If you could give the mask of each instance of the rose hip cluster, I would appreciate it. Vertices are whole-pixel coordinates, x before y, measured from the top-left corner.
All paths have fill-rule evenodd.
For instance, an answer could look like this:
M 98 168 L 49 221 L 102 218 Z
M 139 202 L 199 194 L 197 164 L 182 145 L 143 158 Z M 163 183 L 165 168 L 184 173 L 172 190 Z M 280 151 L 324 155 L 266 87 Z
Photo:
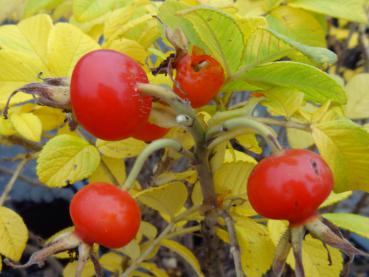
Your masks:
M 152 141 L 165 135 L 168 130 L 155 125 L 149 122 L 149 118 L 153 97 L 141 95 L 136 86 L 139 83 L 149 83 L 146 73 L 138 63 L 127 55 L 111 50 L 97 50 L 84 55 L 78 62 L 73 71 L 71 82 L 71 102 L 73 113 L 78 123 L 95 137 L 106 140 L 119 140 L 131 137 L 146 141 Z M 180 96 L 189 100 L 193 107 L 199 107 L 208 103 L 218 92 L 224 81 L 224 73 L 221 65 L 209 55 L 192 53 L 184 55 L 177 63 L 176 81 L 175 90 Z

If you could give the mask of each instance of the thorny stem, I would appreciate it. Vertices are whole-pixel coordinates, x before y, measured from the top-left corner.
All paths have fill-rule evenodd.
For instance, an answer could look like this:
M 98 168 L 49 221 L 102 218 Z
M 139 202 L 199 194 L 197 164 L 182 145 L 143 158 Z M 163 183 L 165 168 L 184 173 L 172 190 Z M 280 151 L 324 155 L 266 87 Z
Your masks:
M 240 251 L 237 238 L 236 232 L 234 227 L 234 223 L 232 218 L 228 213 L 228 212 L 224 210 L 220 212 L 220 215 L 224 218 L 227 228 L 230 240 L 230 251 L 233 257 L 234 265 L 235 267 L 236 277 L 243 277 L 244 275 L 242 270 L 241 261 Z
M 0 205 L 1 207 L 4 203 L 8 195 L 12 189 L 16 181 L 24 168 L 28 161 L 28 159 L 24 159 L 18 164 L 11 178 L 7 184 L 6 185 L 2 194 L 0 198 Z
M 271 149 L 273 153 L 277 154 L 281 152 L 283 149 L 279 143 L 274 132 L 270 128 L 259 122 L 258 122 L 251 118 L 245 117 L 240 117 L 228 120 L 227 120 L 221 124 L 213 127 L 208 130 L 207 135 L 207 139 L 209 142 L 216 137 L 224 135 L 227 136 L 228 134 L 224 132 L 232 131 L 236 129 L 243 128 L 247 130 L 250 130 L 258 134 L 263 137 L 268 145 Z
M 156 246 L 160 244 L 161 240 L 165 238 L 176 226 L 176 223 L 180 222 L 182 220 L 199 209 L 199 206 L 193 206 L 182 213 L 173 219 L 173 221 L 167 225 L 163 231 L 152 241 L 147 249 L 129 266 L 121 276 L 122 277 L 127 277 L 138 267 L 140 263 L 144 261 L 147 256 L 153 251 Z
M 133 184 L 142 168 L 144 164 L 148 157 L 156 151 L 163 148 L 168 147 L 172 148 L 177 151 L 189 157 L 192 157 L 192 153 L 184 149 L 183 148 L 180 143 L 172 139 L 160 139 L 153 142 L 146 147 L 137 158 L 132 169 L 129 174 L 125 182 L 121 187 L 125 190 L 129 190 Z

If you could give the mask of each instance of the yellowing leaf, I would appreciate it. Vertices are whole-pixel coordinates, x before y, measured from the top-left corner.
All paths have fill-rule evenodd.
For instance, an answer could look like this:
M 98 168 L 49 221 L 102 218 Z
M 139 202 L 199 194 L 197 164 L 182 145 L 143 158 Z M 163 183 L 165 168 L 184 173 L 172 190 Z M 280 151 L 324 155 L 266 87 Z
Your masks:
M 369 84 L 369 73 L 363 73 L 355 76 L 350 80 L 346 86 L 346 88 L 348 99 L 347 104 L 345 107 L 345 113 L 348 117 L 353 119 L 368 118 L 369 116 L 369 90 L 368 92 Z
M 76 18 L 78 21 L 83 22 L 91 20 L 96 18 L 106 13 L 112 9 L 116 1 L 117 0 L 74 0 L 73 3 L 73 14 Z
M 97 138 L 96 145 L 97 147 L 100 152 L 105 155 L 112 158 L 116 158 L 118 159 L 132 157 L 136 156 L 140 153 L 142 152 L 146 145 L 145 143 L 139 140 L 133 138 L 129 138 L 119 141 L 106 141 L 98 139 Z
M 297 111 L 302 104 L 304 98 L 304 94 L 295 89 L 283 88 L 274 88 L 263 92 L 267 99 L 263 104 L 267 107 L 269 112 L 273 115 L 282 116 L 289 118 Z
M 277 8 L 272 10 L 271 13 L 267 16 L 268 24 L 271 28 L 279 33 L 289 37 L 289 38 L 299 42 L 307 45 L 321 47 L 325 47 L 326 42 L 325 39 L 325 32 L 317 18 L 312 13 L 299 9 L 293 8 L 289 6 L 280 6 Z
M 337 193 L 331 192 L 331 193 L 327 199 L 321 204 L 320 208 L 322 208 L 333 204 L 344 200 L 351 196 L 352 194 L 351 190 L 346 192 L 341 193 Z
M 29 0 L 25 1 L 25 4 L 23 12 L 23 17 L 27 17 L 37 13 L 41 13 L 43 11 L 53 9 L 60 4 L 61 1 L 62 3 L 62 0 Z
M 242 268 L 244 272 L 247 276 L 254 276 L 256 277 L 261 276 L 268 271 L 272 264 L 274 257 L 275 248 L 270 238 L 266 227 L 250 219 L 244 217 L 236 218 L 235 227 L 236 233 L 240 248 L 241 254 L 241 260 Z
M 311 133 L 303 130 L 291 128 L 287 128 L 287 135 L 288 141 L 289 143 L 292 148 L 297 148 L 302 149 L 307 148 L 314 144 L 314 141 Z
M 181 256 L 194 270 L 198 277 L 201 277 L 205 275 L 201 272 L 201 268 L 199 262 L 192 252 L 187 248 L 183 245 L 175 241 L 171 240 L 164 239 L 159 243 L 163 246 L 167 248 Z
M 62 187 L 88 177 L 95 171 L 100 162 L 100 156 L 96 148 L 84 140 L 78 137 L 69 135 L 60 135 L 49 140 L 42 150 L 37 161 L 37 173 L 41 181 L 51 187 Z
M 104 30 L 104 35 L 106 39 L 106 45 L 108 48 L 113 41 L 123 38 L 134 40 L 145 48 L 150 47 L 154 41 L 160 36 L 158 20 L 152 16 L 157 14 L 157 7 L 148 1 L 146 0 L 141 0 L 139 1 L 132 1 L 132 3 L 120 9 L 114 11 L 109 17 L 105 23 Z
M 342 104 L 346 102 L 346 96 L 343 89 L 334 79 L 324 72 L 312 66 L 305 64 L 294 62 L 285 61 L 283 62 L 279 62 L 269 63 L 257 66 L 247 71 L 240 75 L 240 79 L 250 82 L 256 82 L 259 86 L 264 85 L 266 89 L 276 86 L 278 86 L 297 89 L 305 94 L 305 99 L 317 103 L 325 103 L 328 99 L 333 102 Z
M 336 192 L 343 192 L 357 189 L 360 190 L 369 191 L 369 177 L 367 173 L 369 172 L 369 134 L 361 127 L 346 119 L 324 122 L 313 125 L 313 134 L 314 140 L 322 156 L 326 160 L 333 172 L 334 176 L 335 187 L 334 188 Z
M 369 239 L 369 218 L 361 215 L 352 214 L 348 213 L 327 213 L 322 215 L 324 217 L 339 227 L 350 231 L 364 237 Z
M 0 253 L 6 257 L 12 259 L 10 260 L 19 261 L 26 246 L 26 243 L 28 239 L 28 231 L 26 226 L 22 218 L 15 212 L 5 207 L 0 207 Z
M 77 28 L 72 25 L 64 23 L 58 23 L 53 29 L 50 35 L 49 40 L 49 45 L 47 59 L 49 68 L 50 68 L 55 76 L 67 76 L 71 75 L 74 66 L 80 57 L 84 54 L 91 51 L 99 48 L 99 45 L 91 38 L 84 34 L 81 30 Z
M 224 157 L 224 163 L 231 163 L 239 161 L 240 161 L 257 164 L 255 163 L 257 163 L 255 159 L 252 157 L 248 155 L 243 152 L 237 150 L 231 149 L 226 149 Z
M 34 109 L 33 114 L 37 116 L 40 120 L 42 124 L 42 130 L 45 131 L 49 131 L 54 129 L 60 126 L 64 123 L 65 115 L 61 110 L 48 107 L 44 106 L 45 107 L 38 107 L 35 111 Z
M 63 276 L 68 277 L 76 276 L 75 275 L 75 274 L 77 267 L 77 261 L 73 261 L 75 262 L 71 262 L 66 265 L 63 270 Z M 90 277 L 95 276 L 95 272 L 94 267 L 90 259 L 86 262 L 86 263 L 83 269 L 83 271 L 81 277 Z
M 29 140 L 37 142 L 40 141 L 41 137 L 42 129 L 42 125 L 40 120 L 38 117 L 31 113 L 22 113 L 20 114 L 12 114 L 10 117 L 11 122 L 15 130 L 23 137 Z
M 159 277 L 169 277 L 169 275 L 162 269 L 158 268 L 156 264 L 152 263 L 144 262 L 140 264 L 140 267 L 147 270 L 152 273 L 153 273 L 154 276 Z
M 141 221 L 140 228 L 139 232 L 150 240 L 154 239 L 157 235 L 157 230 L 155 226 L 150 223 L 146 221 Z
M 137 42 L 136 41 L 124 38 L 120 38 L 120 39 L 115 40 L 110 43 L 108 48 L 111 49 L 121 52 L 129 56 L 137 61 L 142 65 L 146 64 L 145 63 L 145 59 L 149 56 L 145 48 Z
M 126 177 L 125 164 L 123 159 L 116 159 L 108 157 L 103 156 L 100 164 L 98 167 L 92 174 L 89 178 L 90 183 L 91 182 L 105 182 L 112 183 L 113 181 L 107 171 L 109 170 L 111 173 L 119 183 L 123 183 Z
M 188 196 L 188 192 L 186 187 L 183 183 L 179 182 L 174 182 L 162 186 L 149 188 L 142 191 L 135 195 L 135 198 L 145 205 L 157 211 L 164 216 L 168 216 L 172 217 L 181 210 Z
M 101 257 L 99 260 L 103 268 L 111 272 L 121 274 L 122 272 L 122 262 L 123 257 L 120 255 L 116 253 L 110 252 L 107 253 L 101 256 Z
M 367 22 L 367 17 L 365 13 L 364 6 L 366 0 L 334 0 L 336 1 L 328 0 L 295 0 L 289 3 L 290 6 L 295 7 L 301 8 L 315 12 L 325 14 L 329 16 L 347 19 L 347 20 L 364 23 Z

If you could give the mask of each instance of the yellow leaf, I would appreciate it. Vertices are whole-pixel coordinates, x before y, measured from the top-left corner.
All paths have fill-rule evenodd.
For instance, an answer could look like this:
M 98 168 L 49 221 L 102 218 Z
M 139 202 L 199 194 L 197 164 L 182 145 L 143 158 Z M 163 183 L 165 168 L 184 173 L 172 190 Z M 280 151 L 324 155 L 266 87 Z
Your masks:
M 277 245 L 281 237 L 287 229 L 288 227 L 288 223 L 287 221 L 275 220 L 268 220 L 267 226 L 269 233 L 270 236 L 275 246 L 276 245 Z
M 133 277 L 152 277 L 152 275 L 141 271 L 134 271 L 128 276 Z
M 333 204 L 344 200 L 351 196 L 352 194 L 351 190 L 346 192 L 341 193 L 337 193 L 331 192 L 331 193 L 327 199 L 321 204 L 320 208 L 322 208 Z
M 145 205 L 157 211 L 164 216 L 168 216 L 171 218 L 180 211 L 184 204 L 187 198 L 188 194 L 187 188 L 183 183 L 179 182 L 174 182 L 162 186 L 149 188 L 142 191 L 136 194 L 135 198 Z
M 137 61 L 142 65 L 145 65 L 145 61 L 148 56 L 148 54 L 145 48 L 137 42 L 133 40 L 124 38 L 120 38 L 111 42 L 107 48 L 115 50 L 123 53 L 129 56 Z
M 369 239 L 369 217 L 354 214 L 346 213 L 327 213 L 322 215 L 322 216 L 330 221 L 339 227 L 347 230 Z
M 99 48 L 98 43 L 88 36 L 81 31 L 81 30 L 70 24 L 64 23 L 57 23 L 50 34 L 48 43 L 48 51 L 47 56 L 48 66 L 55 76 L 70 76 L 75 65 L 81 56 L 86 53 Z
M 257 163 L 255 159 L 252 157 L 240 151 L 232 149 L 226 149 L 224 157 L 224 163 L 231 163 L 239 161 L 243 161 L 245 162 L 252 163 L 256 164 Z
M 10 120 L 7 120 L 2 117 L 0 117 L 0 135 L 7 136 L 15 134 L 16 132 Z
M 314 140 L 323 158 L 326 160 L 333 172 L 334 176 L 335 187 L 334 188 L 336 192 L 341 192 L 353 190 L 360 190 L 369 191 L 369 178 L 368 174 L 369 168 L 369 146 L 368 142 L 369 138 L 369 133 L 359 126 L 347 119 L 342 119 L 340 120 L 328 121 L 313 125 L 313 134 Z
M 255 134 L 249 133 L 242 135 L 236 137 L 237 140 L 244 148 L 249 150 L 255 153 L 260 154 L 262 153 L 262 148 L 260 147 L 258 142 L 255 136 Z
M 0 207 L 0 253 L 6 257 L 12 259 L 10 260 L 19 261 L 26 246 L 26 243 L 28 239 L 28 231 L 26 226 L 23 220 L 17 213 L 12 210 L 5 207 Z
M 120 251 L 134 261 L 135 260 L 140 256 L 141 251 L 140 246 L 137 240 L 135 239 L 130 242 L 130 243 L 123 247 Z
M 141 221 L 140 228 L 139 232 L 143 234 L 144 236 L 150 240 L 154 239 L 157 235 L 157 230 L 155 226 L 150 223 L 146 221 Z
M 123 182 L 126 178 L 125 164 L 123 159 L 116 159 L 104 156 L 103 156 L 100 164 L 98 167 L 92 174 L 89 178 L 90 183 L 91 182 L 103 182 L 112 183 L 113 181 L 110 176 L 107 172 L 107 170 L 111 170 L 110 171 L 115 178 L 119 183 L 123 183 Z M 104 163 L 105 165 L 102 164 Z M 104 167 L 106 166 L 107 168 Z
M 154 177 L 154 183 L 158 185 L 176 181 L 185 181 L 191 184 L 195 183 L 197 179 L 197 174 L 196 170 L 194 170 L 190 169 L 182 172 L 170 172 L 168 171 Z
M 123 257 L 117 253 L 109 252 L 100 257 L 99 262 L 100 262 L 102 267 L 107 270 L 113 273 L 116 273 L 121 274 L 122 272 L 122 263 Z
M 239 162 L 225 163 L 215 172 L 214 176 L 215 190 L 218 195 L 221 195 L 226 198 L 229 197 L 237 197 L 241 198 L 245 200 L 247 199 L 246 189 L 247 181 L 249 175 L 255 164 L 246 162 L 238 161 Z
M 71 277 L 75 276 L 75 274 L 77 266 L 77 262 L 75 261 L 73 262 L 71 262 L 66 265 L 63 270 L 63 276 L 66 277 Z M 86 262 L 86 263 L 83 269 L 83 271 L 81 277 L 90 277 L 95 276 L 95 272 L 94 267 L 90 259 Z
M 142 152 L 142 151 L 146 146 L 146 144 L 142 141 L 132 138 L 122 140 L 118 141 L 106 141 L 98 139 L 97 138 L 96 145 L 97 147 L 100 152 L 105 155 L 112 158 L 116 158 L 118 159 L 132 157 L 136 156 Z
M 311 133 L 303 130 L 291 128 L 287 128 L 287 135 L 288 141 L 291 147 L 294 148 L 302 149 L 307 148 L 314 144 L 314 141 Z
M 191 199 L 194 205 L 200 205 L 203 201 L 203 197 L 200 182 L 196 182 L 194 186 L 193 187 L 192 193 L 191 195 Z
M 37 173 L 41 181 L 51 187 L 62 187 L 88 177 L 96 170 L 100 162 L 100 156 L 96 148 L 84 140 L 78 137 L 69 135 L 60 135 L 49 140 L 42 150 L 37 161 Z
M 235 227 L 236 233 L 240 248 L 241 254 L 241 260 L 242 268 L 244 272 L 247 276 L 254 276 L 256 277 L 261 276 L 269 270 L 272 264 L 274 257 L 275 248 L 273 243 L 269 236 L 267 228 L 263 225 L 259 224 L 252 220 L 244 217 L 240 217 L 235 220 Z
M 191 251 L 183 245 L 175 241 L 171 240 L 164 239 L 159 243 L 163 246 L 167 248 L 181 256 L 194 270 L 196 272 L 197 276 L 201 277 L 205 275 L 201 272 L 201 270 L 200 263 Z
M 228 142 L 224 142 L 219 144 L 212 150 L 211 160 L 210 161 L 212 171 L 214 172 L 219 169 L 219 168 L 224 162 L 224 160 L 226 156 Z
M 0 274 L 2 270 L 2 258 L 0 258 Z
M 23 137 L 29 140 L 37 142 L 40 141 L 42 132 L 42 124 L 39 118 L 33 114 L 31 113 L 23 113 L 19 114 L 12 114 L 10 117 L 11 122 L 15 130 Z
M 162 269 L 158 268 L 156 264 L 152 263 L 144 262 L 140 264 L 140 267 L 147 270 L 152 273 L 153 273 L 154 276 L 159 277 L 169 277 L 169 275 Z
M 348 97 L 348 101 L 345 107 L 345 114 L 350 118 L 354 119 L 369 118 L 369 108 L 368 110 L 369 102 L 369 93 L 368 89 L 369 85 L 369 73 L 363 73 L 355 76 L 350 80 L 346 86 L 346 89 Z
M 33 112 L 33 114 L 37 116 L 40 120 L 42 124 L 42 130 L 45 131 L 49 131 L 55 129 L 60 126 L 64 123 L 65 115 L 61 110 L 48 107 L 44 107 L 40 106 L 42 107 L 37 107 Z

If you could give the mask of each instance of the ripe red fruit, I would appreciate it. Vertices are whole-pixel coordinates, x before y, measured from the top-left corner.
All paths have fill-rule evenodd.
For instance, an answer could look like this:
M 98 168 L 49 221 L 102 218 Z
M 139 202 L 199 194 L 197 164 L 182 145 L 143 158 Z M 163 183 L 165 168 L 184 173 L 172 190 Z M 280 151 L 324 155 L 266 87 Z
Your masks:
M 266 158 L 256 165 L 249 177 L 247 187 L 248 197 L 251 204 L 257 212 L 267 218 L 288 220 L 292 225 L 301 224 L 310 218 L 316 215 L 316 211 L 320 205 L 328 196 L 331 192 L 333 187 L 333 178 L 331 170 L 324 160 L 317 154 L 307 150 L 292 149 L 283 151 L 283 153 Z
M 119 140 L 129 137 L 136 128 L 148 120 L 149 114 L 151 110 L 151 97 L 141 96 L 136 87 L 136 83 L 149 83 L 146 74 L 137 62 L 128 56 L 112 50 L 96 50 L 85 55 L 79 60 L 74 69 L 71 81 L 71 102 L 73 113 L 79 123 L 89 132 L 98 138 L 106 140 Z
M 168 128 L 163 128 L 149 122 L 145 123 L 147 124 L 142 125 L 137 129 L 134 132 L 132 136 L 137 139 L 147 142 L 151 142 L 152 141 L 163 137 L 169 130 Z
M 216 96 L 224 82 L 224 71 L 220 63 L 210 56 L 203 54 L 197 55 L 198 51 L 193 51 L 192 55 L 187 54 L 176 63 L 176 80 L 180 87 L 179 89 L 175 83 L 174 90 L 180 97 L 187 99 L 191 102 L 192 107 L 196 108 L 205 105 L 215 96 Z
M 106 247 L 113 248 L 119 248 L 129 243 L 137 234 L 140 224 L 140 210 L 134 199 L 126 192 L 111 184 L 105 183 L 94 183 L 86 186 L 76 193 L 70 204 L 70 214 L 75 227 L 75 233 L 87 244 L 97 243 Z

